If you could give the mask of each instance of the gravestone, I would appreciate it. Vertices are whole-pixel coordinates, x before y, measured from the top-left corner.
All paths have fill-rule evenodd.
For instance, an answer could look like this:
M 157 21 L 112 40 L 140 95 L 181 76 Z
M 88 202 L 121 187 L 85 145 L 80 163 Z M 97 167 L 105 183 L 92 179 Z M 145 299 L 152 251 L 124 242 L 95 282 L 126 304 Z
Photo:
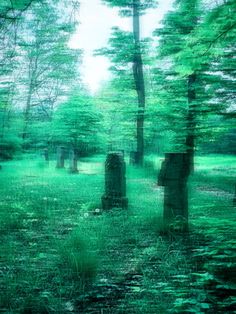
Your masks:
M 65 154 L 65 148 L 63 146 L 59 146 L 57 149 L 57 163 L 56 168 L 61 169 L 59 168 L 64 168 Z
M 139 161 L 139 153 L 136 151 L 130 151 L 130 159 L 129 161 L 130 165 L 138 165 Z
M 187 181 L 189 174 L 188 160 L 187 159 L 188 157 L 186 153 L 165 153 L 165 159 L 162 163 L 161 169 L 158 178 L 158 185 L 164 186 L 164 211 L 163 216 L 164 226 L 167 230 L 178 231 L 188 231 L 188 196 Z
M 105 166 L 105 193 L 102 197 L 102 209 L 121 208 L 128 208 L 128 200 L 126 196 L 126 169 L 123 155 L 119 152 L 109 152 L 106 159 Z
M 44 148 L 43 152 L 44 160 L 47 162 L 49 162 L 49 155 L 48 148 Z
M 233 206 L 236 206 L 236 183 L 235 185 L 235 191 L 233 201 Z
M 78 153 L 76 149 L 71 149 L 69 153 L 69 159 L 70 163 L 69 170 L 70 173 L 78 173 L 77 163 L 78 161 Z

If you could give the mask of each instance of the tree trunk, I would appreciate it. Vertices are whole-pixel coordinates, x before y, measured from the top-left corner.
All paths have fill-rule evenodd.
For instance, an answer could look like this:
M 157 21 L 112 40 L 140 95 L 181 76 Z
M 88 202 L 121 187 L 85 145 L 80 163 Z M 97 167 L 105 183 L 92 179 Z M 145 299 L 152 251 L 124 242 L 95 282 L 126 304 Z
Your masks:
M 236 208 L 236 183 L 235 186 L 235 191 L 233 201 L 233 206 L 235 206 Z
M 187 156 L 187 166 L 189 169 L 189 173 L 193 172 L 194 168 L 194 160 L 195 142 L 195 138 L 196 118 L 196 106 L 195 102 L 196 98 L 195 84 L 196 80 L 196 73 L 194 73 L 188 76 L 188 104 L 187 125 L 187 135 L 185 145 L 186 143 L 187 150 L 186 148 Z
M 22 139 L 25 140 L 27 136 L 27 131 L 29 119 L 31 106 L 32 89 L 32 85 L 30 83 L 30 85 L 27 98 L 26 107 L 24 113 L 24 122 L 23 126 Z
M 133 72 L 135 87 L 137 93 L 138 101 L 137 124 L 137 148 L 138 158 L 137 162 L 139 165 L 143 165 L 144 151 L 144 122 L 145 100 L 145 90 L 143 70 L 143 65 L 141 52 L 140 41 L 140 16 L 139 12 L 140 0 L 133 0 L 133 30 L 135 49 L 133 63 Z
M 4 137 L 5 130 L 7 123 L 7 119 L 9 122 L 9 113 L 7 112 L 8 108 L 8 100 L 7 102 L 4 106 L 3 104 L 3 109 L 1 110 L 2 112 L 1 130 L 1 134 L 0 136 L 2 140 Z
M 28 70 L 29 80 L 29 86 L 26 104 L 26 107 L 24 113 L 23 129 L 22 136 L 23 141 L 26 139 L 27 135 L 27 131 L 30 117 L 31 105 L 32 96 L 36 85 L 36 77 L 38 66 L 38 59 L 39 55 L 35 55 L 37 56 L 34 58 L 29 58 L 29 66 Z M 37 48 L 39 48 L 39 44 L 37 44 Z M 23 147 L 25 146 L 23 142 Z
M 76 149 L 72 148 L 70 151 L 70 153 L 69 157 L 70 161 L 69 172 L 74 174 L 78 173 L 78 168 L 77 164 L 78 160 L 78 153 Z

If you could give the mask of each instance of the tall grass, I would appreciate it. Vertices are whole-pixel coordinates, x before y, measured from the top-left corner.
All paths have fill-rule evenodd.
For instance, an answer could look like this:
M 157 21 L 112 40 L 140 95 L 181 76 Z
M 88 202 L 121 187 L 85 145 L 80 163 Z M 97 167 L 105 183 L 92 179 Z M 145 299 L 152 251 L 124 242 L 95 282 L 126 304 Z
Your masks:
M 231 203 L 233 194 L 231 185 L 235 177 L 234 158 L 221 156 L 197 157 L 196 171 L 189 183 L 190 195 L 190 219 L 192 234 L 187 242 L 177 238 L 171 241 L 160 236 L 163 206 L 163 190 L 156 185 L 156 177 L 161 158 L 149 157 L 151 165 L 143 169 L 127 166 L 127 195 L 129 199 L 129 210 L 115 209 L 104 213 L 101 208 L 101 198 L 104 186 L 103 156 L 80 160 L 78 175 L 70 175 L 66 169 L 56 170 L 53 160 L 48 165 L 39 159 L 18 160 L 4 163 L 0 175 L 1 242 L 0 246 L 2 254 L 1 271 L 2 276 L 1 301 L 1 310 L 6 313 L 59 313 L 76 312 L 93 313 L 97 307 L 111 313 L 181 313 L 192 308 L 194 313 L 204 313 L 204 306 L 214 310 L 214 306 L 207 299 L 205 288 L 214 271 L 204 278 L 194 265 L 204 265 L 204 257 L 199 264 L 200 255 L 211 257 L 212 261 L 205 272 L 209 271 L 214 263 L 212 256 L 219 255 L 217 248 L 223 240 L 230 253 L 232 236 L 235 225 Z M 204 242 L 208 249 L 202 249 L 200 237 L 208 240 Z M 191 283 L 193 291 L 188 291 Z M 95 298 L 98 304 L 92 303 Z

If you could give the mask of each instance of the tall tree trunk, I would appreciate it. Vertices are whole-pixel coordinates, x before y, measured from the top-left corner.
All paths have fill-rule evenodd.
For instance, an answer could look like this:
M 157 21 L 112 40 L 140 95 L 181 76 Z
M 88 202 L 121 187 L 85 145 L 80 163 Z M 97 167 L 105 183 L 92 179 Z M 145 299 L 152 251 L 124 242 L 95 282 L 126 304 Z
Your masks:
M 0 136 L 0 138 L 3 139 L 4 137 L 5 130 L 7 121 L 7 110 L 8 106 L 6 103 L 3 107 L 2 111 L 1 109 L 2 113 L 1 129 Z
M 25 140 L 27 136 L 27 130 L 29 121 L 31 105 L 32 91 L 33 87 L 32 89 L 32 83 L 30 83 L 30 84 L 27 97 L 26 105 L 24 113 L 23 130 L 22 135 L 22 139 Z M 24 144 L 23 145 L 24 147 Z
M 144 122 L 145 100 L 145 89 L 143 71 L 143 65 L 140 44 L 140 13 L 139 15 L 140 0 L 133 0 L 133 30 L 135 49 L 133 63 L 133 73 L 135 85 L 136 93 L 137 91 L 138 101 L 137 124 L 137 149 L 138 157 L 137 164 L 143 165 L 144 151 Z
M 196 106 L 195 102 L 196 98 L 196 92 L 195 88 L 196 78 L 197 78 L 196 73 L 194 73 L 188 76 L 188 104 L 187 125 L 187 132 L 186 141 L 185 143 L 187 148 L 186 150 L 188 158 L 187 159 L 187 164 L 189 172 L 189 173 L 193 172 L 194 168 L 194 161 L 195 141 L 196 117 Z
M 27 130 L 29 122 L 31 107 L 31 103 L 32 97 L 36 84 L 36 79 L 38 67 L 38 62 L 39 54 L 37 54 L 35 57 L 29 57 L 28 73 L 29 77 L 29 86 L 27 98 L 26 105 L 24 113 L 23 129 L 22 136 L 23 141 L 26 139 L 27 135 Z M 36 48 L 39 49 L 39 43 L 36 43 Z M 24 142 L 23 144 L 23 148 L 25 146 Z M 36 49 L 37 53 L 38 53 L 38 49 L 37 51 Z

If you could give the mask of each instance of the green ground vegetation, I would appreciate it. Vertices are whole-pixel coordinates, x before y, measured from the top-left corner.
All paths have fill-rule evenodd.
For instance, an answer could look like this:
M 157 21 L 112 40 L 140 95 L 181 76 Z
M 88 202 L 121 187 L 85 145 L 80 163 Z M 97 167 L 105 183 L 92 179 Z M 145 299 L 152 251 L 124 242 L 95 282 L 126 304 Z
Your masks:
M 195 173 L 189 181 L 190 233 L 184 236 L 174 235 L 168 237 L 162 234 L 163 188 L 156 185 L 157 175 L 162 159 L 151 155 L 146 158 L 144 169 L 127 166 L 127 195 L 129 199 L 129 210 L 114 209 L 106 212 L 101 210 L 101 197 L 104 191 L 104 166 L 105 156 L 101 155 L 79 159 L 79 175 L 70 175 L 66 169 L 55 169 L 55 161 L 51 161 L 47 165 L 41 158 L 30 155 L 24 159 L 4 162 L 0 178 L 1 193 L 0 200 L 1 224 L 1 305 L 2 313 L 191 313 L 231 313 L 236 301 L 234 296 L 235 290 L 235 211 L 232 206 L 236 156 L 210 155 L 196 157 Z

